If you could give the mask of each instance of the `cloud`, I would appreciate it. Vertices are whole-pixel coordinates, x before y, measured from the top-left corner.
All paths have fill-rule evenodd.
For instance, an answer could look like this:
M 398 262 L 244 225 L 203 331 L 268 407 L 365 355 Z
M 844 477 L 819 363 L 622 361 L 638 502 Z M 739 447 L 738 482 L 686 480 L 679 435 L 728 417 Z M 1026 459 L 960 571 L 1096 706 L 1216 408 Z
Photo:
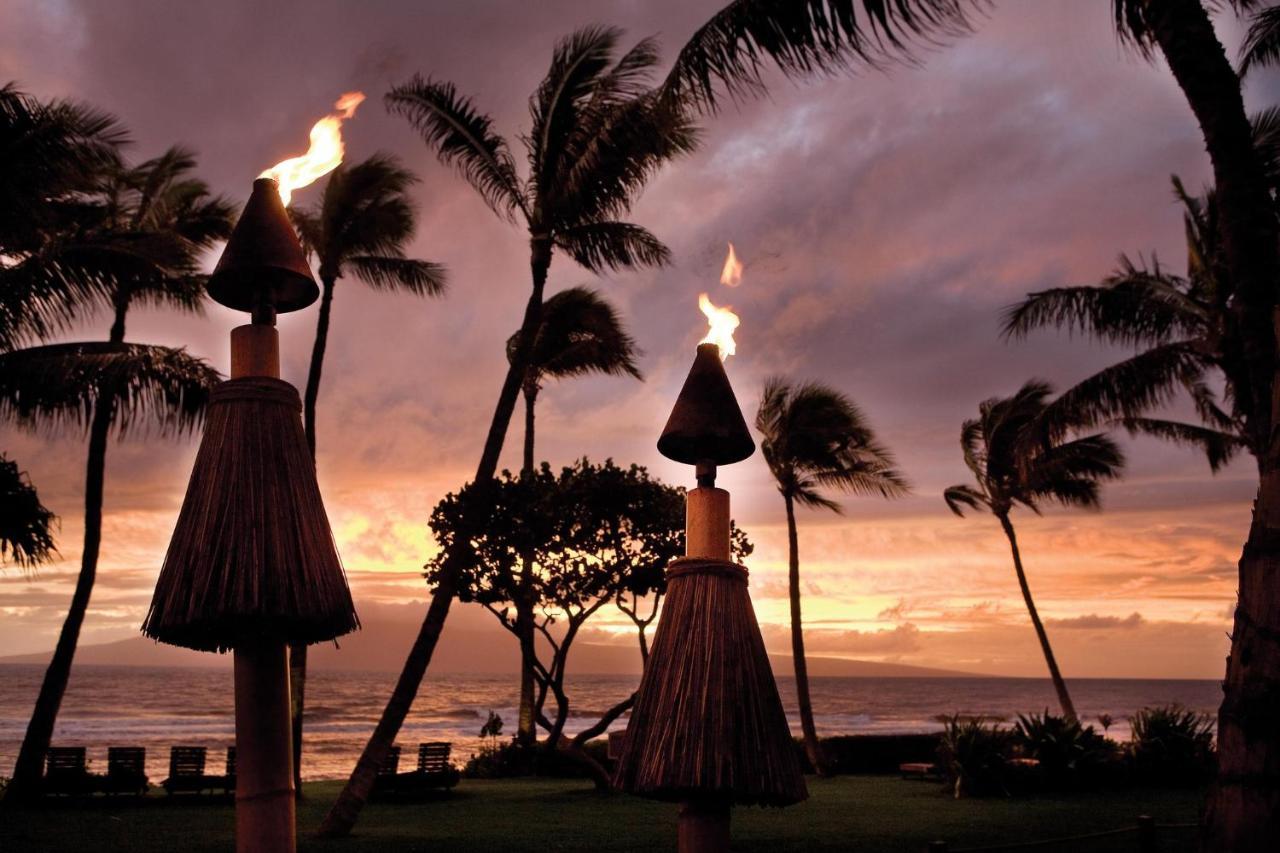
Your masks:
M 1091 614 L 1061 619 L 1047 620 L 1047 624 L 1053 627 L 1071 630 L 1104 630 L 1113 629 L 1130 630 L 1135 629 L 1145 624 L 1145 620 L 1139 612 L 1133 612 L 1128 617 L 1106 616 Z

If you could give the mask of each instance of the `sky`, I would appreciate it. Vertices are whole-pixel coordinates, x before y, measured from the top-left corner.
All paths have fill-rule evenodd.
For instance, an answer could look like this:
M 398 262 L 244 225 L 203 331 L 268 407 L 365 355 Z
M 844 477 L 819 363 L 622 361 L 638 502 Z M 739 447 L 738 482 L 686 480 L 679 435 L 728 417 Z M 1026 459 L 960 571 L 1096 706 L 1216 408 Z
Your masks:
M 999 337 L 1000 310 L 1032 290 L 1101 281 L 1121 253 L 1156 255 L 1180 272 L 1185 250 L 1170 174 L 1200 188 L 1211 176 L 1196 122 L 1165 66 L 1137 58 L 1115 39 L 1108 0 L 1004 0 L 978 21 L 975 34 L 926 54 L 920 66 L 798 83 L 770 77 L 770 97 L 730 106 L 706 122 L 701 150 L 663 169 L 631 213 L 672 249 L 669 268 L 595 276 L 557 257 L 548 292 L 583 283 L 599 289 L 618 307 L 643 351 L 644 381 L 609 377 L 551 383 L 538 399 L 538 456 L 560 466 L 582 456 L 643 464 L 664 481 L 692 486 L 692 471 L 659 456 L 654 445 L 705 328 L 696 296 L 731 304 L 742 321 L 727 369 L 749 422 L 767 376 L 826 382 L 855 399 L 914 487 L 904 500 L 844 499 L 844 514 L 800 511 L 800 551 L 807 645 L 814 655 L 936 666 L 992 675 L 1041 676 L 1045 670 L 998 523 L 989 516 L 953 517 L 940 498 L 944 487 L 967 480 L 958 445 L 959 424 L 987 397 L 1008 394 L 1034 376 L 1064 388 L 1124 354 L 1049 331 L 1012 344 Z M 317 472 L 357 606 L 374 619 L 420 619 L 428 593 L 419 570 L 434 548 L 426 522 L 432 505 L 471 476 L 505 370 L 504 340 L 518 326 L 529 286 L 527 234 L 493 216 L 463 179 L 438 163 L 406 122 L 385 112 L 381 95 L 416 73 L 454 82 L 516 147 L 556 38 L 598 22 L 625 28 L 624 45 L 656 34 L 667 59 L 720 4 L 715 0 L 399 2 L 220 2 L 0 0 L 0 77 L 39 97 L 74 97 L 115 113 L 130 129 L 139 161 L 179 142 L 199 152 L 200 174 L 217 191 L 242 201 L 260 170 L 305 148 L 307 131 L 343 91 L 363 90 L 369 98 L 344 128 L 348 163 L 389 151 L 422 178 L 414 190 L 420 218 L 410 254 L 449 266 L 450 292 L 438 300 L 374 292 L 356 281 L 339 281 L 320 400 Z M 1187 451 L 1122 437 L 1130 462 L 1124 481 L 1104 487 L 1104 510 L 1014 514 L 1031 587 L 1067 677 L 1221 678 L 1235 593 L 1235 564 L 1247 531 L 1255 474 L 1247 458 L 1212 477 L 1204 460 Z M 82 644 L 137 635 L 184 491 L 196 442 L 151 439 L 115 443 L 109 449 L 102 560 Z M 51 649 L 78 569 L 85 445 L 81 435 L 35 437 L 0 427 L 1 446 L 24 467 L 60 520 L 60 560 L 31 575 L 0 569 L 0 654 Z M 758 547 L 750 562 L 752 597 L 770 650 L 787 651 L 786 531 L 782 504 L 760 455 L 719 472 L 737 520 Z M 229 330 L 245 317 L 211 303 L 202 318 L 138 310 L 129 316 L 128 340 L 185 347 L 226 371 Z M 284 379 L 303 383 L 316 322 L 316 307 L 280 318 Z M 634 644 L 624 616 L 603 609 L 583 639 Z M 746 266 L 742 285 L 732 291 L 716 283 L 728 240 Z M 1252 110 L 1276 103 L 1277 79 L 1259 74 L 1245 93 Z M 501 637 L 488 615 L 460 608 L 454 621 Z M 105 338 L 109 319 L 100 316 L 67 338 Z M 519 421 L 509 433 L 503 465 L 518 467 Z M 1240 24 L 1218 22 L 1225 43 L 1238 44 Z M 295 192 L 295 204 L 314 203 L 321 185 Z

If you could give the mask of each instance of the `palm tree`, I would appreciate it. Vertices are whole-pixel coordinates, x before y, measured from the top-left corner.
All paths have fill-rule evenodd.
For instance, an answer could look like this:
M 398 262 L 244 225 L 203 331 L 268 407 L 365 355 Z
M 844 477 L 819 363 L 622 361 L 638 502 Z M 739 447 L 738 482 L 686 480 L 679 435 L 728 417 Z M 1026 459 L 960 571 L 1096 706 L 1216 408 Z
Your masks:
M 58 428 L 72 422 L 88 432 L 84 544 L 77 586 L 52 659 L 44 678 L 6 796 L 25 797 L 36 791 L 94 582 L 100 549 L 106 449 L 111 431 L 124 434 L 139 421 L 149 421 L 160 434 L 184 434 L 199 422 L 208 394 L 219 377 L 210 366 L 178 349 L 124 343 L 129 308 L 141 304 L 199 312 L 204 282 L 199 270 L 200 253 L 232 230 L 232 207 L 221 198 L 210 197 L 206 185 L 191 176 L 195 158 L 184 149 L 174 148 L 136 167 L 110 170 L 98 188 L 95 219 L 72 241 L 78 262 L 93 270 L 106 289 L 114 317 L 107 342 L 52 344 L 0 354 L 0 412 L 31 428 Z
M 0 561 L 10 560 L 24 570 L 29 570 L 49 559 L 55 551 L 51 530 L 56 518 L 52 512 L 42 505 L 36 490 L 25 473 L 19 469 L 18 464 L 0 453 Z
M 761 451 L 784 501 L 788 528 L 789 556 L 789 588 L 793 660 L 804 744 L 808 759 L 818 773 L 826 772 L 813 718 L 802 625 L 796 505 L 841 512 L 841 504 L 822 493 L 825 489 L 890 498 L 906 495 L 910 487 L 896 467 L 892 454 L 878 442 L 861 409 L 845 395 L 821 383 L 796 384 L 775 376 L 766 382 L 754 423 L 762 436 Z
M 316 410 L 336 282 L 348 275 L 379 291 L 404 292 L 423 297 L 444 295 L 447 277 L 442 264 L 406 257 L 405 250 L 415 232 L 417 211 L 408 191 L 418 180 L 391 155 L 380 153 L 350 167 L 340 166 L 331 173 L 320 201 L 313 209 L 289 208 L 305 250 L 318 264 L 322 291 L 316 332 L 303 402 L 304 429 L 313 460 L 316 453 Z M 290 648 L 290 683 L 292 699 L 295 788 L 301 798 L 301 764 L 307 645 L 297 643 Z
M 637 379 L 643 378 L 634 360 L 641 354 L 614 308 L 598 292 L 586 287 L 574 287 L 555 294 L 545 302 L 522 388 L 525 405 L 525 421 L 522 475 L 534 473 L 535 405 L 544 381 L 599 373 L 607 375 L 629 375 Z M 517 600 L 517 636 L 521 644 L 522 656 L 518 742 L 531 746 L 535 738 L 534 677 L 532 656 L 534 640 L 533 605 L 526 600 Z M 520 334 L 518 330 L 508 339 L 507 348 L 509 359 L 519 350 Z M 530 562 L 523 560 L 522 578 L 532 581 Z
M 1077 410 L 1079 397 L 1072 390 L 1051 401 L 1052 387 L 1040 380 L 1030 380 L 1010 398 L 990 398 L 979 405 L 979 418 L 965 421 L 961 429 L 961 445 L 965 463 L 974 476 L 974 485 L 956 485 L 946 489 L 943 496 L 949 508 L 961 517 L 965 508 L 984 508 L 996 516 L 1010 544 L 1017 579 L 1065 718 L 1074 723 L 1078 718 L 1030 591 L 1010 514 L 1017 504 L 1039 514 L 1044 501 L 1089 508 L 1099 507 L 1099 483 L 1118 478 L 1125 462 L 1122 451 L 1105 433 L 1073 437 L 1080 423 L 1088 423 L 1090 415 Z
M 1223 257 L 1217 199 L 1212 191 L 1199 199 L 1188 194 L 1177 176 L 1172 179 L 1175 195 L 1183 207 L 1187 252 L 1187 274 L 1177 275 L 1154 259 L 1149 263 L 1122 255 L 1117 269 L 1099 285 L 1061 287 L 1033 293 L 1007 310 L 1004 320 L 1005 337 L 1022 339 L 1034 329 L 1050 326 L 1081 333 L 1118 346 L 1136 348 L 1138 352 L 1079 383 L 1072 392 L 1092 410 L 1094 422 L 1110 419 L 1135 434 L 1144 434 L 1194 447 L 1205 453 L 1212 471 L 1217 471 L 1242 449 L 1259 458 L 1267 452 L 1249 426 L 1249 413 L 1236 389 L 1249 383 L 1247 364 L 1238 345 L 1241 335 L 1238 315 L 1230 308 L 1234 291 Z M 1151 417 L 1147 414 L 1174 399 L 1185 392 L 1201 421 L 1197 424 Z
M 406 118 L 443 163 L 453 165 L 495 213 L 509 222 L 522 221 L 529 235 L 532 288 L 520 327 L 520 343 L 509 357 L 509 368 L 496 405 L 474 481 L 492 480 L 525 375 L 542 312 L 543 292 L 553 255 L 558 251 L 592 272 L 665 264 L 670 251 L 646 229 L 622 220 L 647 182 L 668 161 L 695 148 L 697 132 L 684 113 L 647 84 L 658 58 L 655 41 L 647 38 L 616 59 L 620 30 L 588 27 L 572 34 L 555 45 L 550 70 L 530 100 L 532 127 L 523 138 L 529 165 L 527 177 L 520 178 L 507 142 L 492 130 L 492 119 L 482 113 L 450 83 L 415 77 L 386 95 L 387 109 Z M 450 583 L 438 584 L 394 692 L 348 783 L 320 829 L 324 836 L 342 836 L 350 831 L 419 687 L 455 593 Z

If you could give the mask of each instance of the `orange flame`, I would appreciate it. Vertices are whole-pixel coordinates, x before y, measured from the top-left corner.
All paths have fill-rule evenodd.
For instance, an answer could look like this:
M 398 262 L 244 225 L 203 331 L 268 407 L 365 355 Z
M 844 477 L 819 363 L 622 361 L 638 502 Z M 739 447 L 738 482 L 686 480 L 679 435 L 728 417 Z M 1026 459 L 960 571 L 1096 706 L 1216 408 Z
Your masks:
M 361 92 L 350 92 L 342 95 L 334 105 L 335 111 L 316 122 L 310 130 L 310 147 L 304 155 L 287 159 L 264 171 L 259 177 L 273 179 L 278 183 L 280 196 L 284 205 L 289 205 L 293 191 L 309 185 L 338 166 L 342 161 L 344 154 L 344 146 L 341 134 L 341 125 L 344 120 L 351 118 L 366 96 Z
M 743 264 L 738 260 L 732 241 L 728 245 L 728 253 L 722 271 L 720 278 L 720 283 L 732 287 L 738 286 L 742 282 L 743 268 Z
M 709 327 L 708 333 L 699 343 L 712 343 L 718 347 L 722 360 L 736 353 L 736 345 L 732 334 L 740 324 L 740 319 L 728 306 L 718 307 L 713 304 L 705 292 L 699 296 L 699 308 L 707 318 Z

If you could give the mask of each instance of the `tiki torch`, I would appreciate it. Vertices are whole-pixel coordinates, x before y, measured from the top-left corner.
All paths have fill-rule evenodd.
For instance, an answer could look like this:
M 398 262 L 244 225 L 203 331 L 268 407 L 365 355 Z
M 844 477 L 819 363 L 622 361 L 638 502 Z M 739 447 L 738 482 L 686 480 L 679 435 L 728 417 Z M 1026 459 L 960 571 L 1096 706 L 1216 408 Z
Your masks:
M 301 403 L 297 389 L 279 378 L 279 343 L 275 315 L 305 308 L 316 300 L 319 292 L 281 197 L 337 166 L 342 155 L 340 141 L 327 149 L 331 165 L 315 164 L 309 180 L 295 174 L 259 178 L 207 286 L 210 296 L 224 306 L 251 313 L 251 323 L 231 330 L 231 376 L 211 393 L 203 435 L 188 487 L 142 632 L 158 641 L 203 651 L 234 652 L 236 743 L 236 846 L 238 853 L 289 853 L 295 849 L 295 807 L 287 646 L 292 643 L 309 644 L 333 639 L 358 628 L 358 621 L 322 501 L 301 420 Z
M 746 459 L 756 450 L 722 363 L 721 351 L 733 349 L 731 335 L 717 344 L 703 341 L 657 446 L 664 457 L 695 466 L 697 487 L 687 493 L 686 555 L 668 565 L 665 603 L 628 726 L 614 779 L 616 786 L 634 794 L 681 803 L 677 834 L 680 853 L 729 851 L 730 808 L 733 804 L 787 806 L 807 798 L 807 790 L 748 591 L 746 569 L 731 561 L 729 492 L 715 487 L 716 467 Z M 705 295 L 703 308 L 716 326 Z

